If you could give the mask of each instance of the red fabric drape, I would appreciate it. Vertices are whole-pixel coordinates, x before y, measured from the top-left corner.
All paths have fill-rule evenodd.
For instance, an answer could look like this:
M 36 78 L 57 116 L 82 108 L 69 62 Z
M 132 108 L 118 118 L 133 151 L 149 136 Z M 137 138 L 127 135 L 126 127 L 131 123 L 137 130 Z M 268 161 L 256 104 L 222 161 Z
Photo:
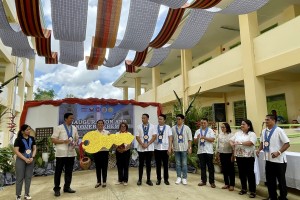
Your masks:
M 160 115 L 162 112 L 162 107 L 160 103 L 152 102 L 138 102 L 134 100 L 127 100 L 107 99 L 89 98 L 89 99 L 69 98 L 65 98 L 67 99 L 55 100 L 34 101 L 28 101 L 24 103 L 24 105 L 20 120 L 20 125 L 24 124 L 26 120 L 28 109 L 28 108 L 35 107 L 43 105 L 49 105 L 58 106 L 62 104 L 63 103 L 72 104 L 93 105 L 115 105 L 119 104 L 126 105 L 130 104 L 139 106 L 144 107 L 153 106 L 157 107 L 157 115 Z

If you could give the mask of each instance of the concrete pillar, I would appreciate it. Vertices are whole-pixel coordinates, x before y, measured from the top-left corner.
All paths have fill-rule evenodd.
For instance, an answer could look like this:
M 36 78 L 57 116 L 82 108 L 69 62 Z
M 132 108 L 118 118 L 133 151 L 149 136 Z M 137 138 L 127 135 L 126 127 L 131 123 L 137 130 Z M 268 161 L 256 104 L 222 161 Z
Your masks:
M 136 77 L 135 80 L 135 100 L 138 101 L 138 96 L 141 95 L 141 78 L 140 77 Z
M 183 107 L 184 113 L 188 107 L 189 102 L 188 91 L 189 86 L 188 81 L 188 71 L 192 69 L 192 53 L 191 49 L 185 49 L 181 50 L 181 74 L 183 78 L 183 95 L 182 99 Z
M 157 95 L 157 88 L 161 83 L 160 73 L 160 69 L 158 67 L 154 67 L 153 69 L 152 67 L 152 88 L 154 95 L 154 101 L 157 102 L 158 102 Z
M 246 15 L 239 15 L 240 34 L 241 38 L 242 58 L 242 62 L 244 79 L 245 91 L 245 95 L 247 111 L 247 118 L 251 120 L 253 124 L 256 134 L 260 136 L 261 125 L 264 120 L 267 113 L 266 93 L 265 86 L 265 81 L 263 77 L 257 77 L 255 70 L 255 59 L 253 39 L 259 34 L 257 16 L 258 13 L 254 12 Z
M 33 92 L 34 80 L 34 75 L 35 63 L 35 59 L 30 59 L 29 62 L 29 66 L 28 70 L 31 76 L 31 79 L 29 83 L 26 83 L 30 86 L 27 87 L 27 93 L 26 97 L 27 99 L 25 100 L 33 100 L 34 98 Z
M 290 5 L 285 9 L 283 10 L 282 15 L 282 19 L 281 19 L 282 21 L 280 22 L 284 23 L 291 20 L 300 15 L 300 5 Z
M 128 88 L 129 87 L 125 86 L 123 88 L 123 100 L 128 100 Z

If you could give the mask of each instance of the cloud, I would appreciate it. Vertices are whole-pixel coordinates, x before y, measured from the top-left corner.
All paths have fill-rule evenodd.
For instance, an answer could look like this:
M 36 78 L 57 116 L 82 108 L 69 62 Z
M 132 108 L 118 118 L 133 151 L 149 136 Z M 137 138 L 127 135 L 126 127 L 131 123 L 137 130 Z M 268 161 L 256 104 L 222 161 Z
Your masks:
M 57 99 L 63 98 L 68 94 L 72 94 L 80 98 L 96 97 L 101 98 L 111 98 L 122 99 L 123 93 L 121 89 L 115 87 L 111 84 L 125 71 L 125 67 L 123 63 L 119 66 L 113 68 L 109 68 L 102 66 L 97 70 L 90 71 L 86 70 L 85 61 L 81 61 L 78 67 L 74 67 L 62 64 L 54 65 L 46 65 L 44 57 L 40 57 L 36 56 L 35 75 L 36 75 L 35 82 L 35 91 L 38 87 L 45 90 L 54 89 L 57 95 Z M 94 36 L 95 32 L 97 8 L 98 0 L 89 0 L 87 28 L 86 33 L 86 39 L 84 43 L 84 54 L 89 55 L 90 53 L 92 37 Z M 123 0 L 121 14 L 120 22 L 117 39 L 123 39 L 126 28 L 128 17 L 130 4 L 130 0 Z M 48 29 L 52 29 L 51 16 L 51 6 L 49 0 L 43 0 L 45 25 Z M 156 35 L 159 31 L 169 8 L 162 6 L 160 10 L 158 21 L 158 25 L 155 31 Z M 59 43 L 52 35 L 51 42 L 52 51 L 59 52 Z M 126 59 L 133 59 L 136 52 L 130 51 Z M 134 89 L 129 89 L 129 99 L 134 99 Z

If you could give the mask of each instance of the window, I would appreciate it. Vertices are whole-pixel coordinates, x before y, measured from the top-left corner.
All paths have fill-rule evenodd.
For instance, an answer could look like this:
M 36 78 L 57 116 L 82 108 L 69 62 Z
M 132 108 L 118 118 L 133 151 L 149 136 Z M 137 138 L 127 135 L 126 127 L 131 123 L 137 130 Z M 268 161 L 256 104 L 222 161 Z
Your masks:
M 243 119 L 247 118 L 246 105 L 246 101 L 244 100 L 240 101 L 237 101 L 233 103 L 234 105 L 234 114 L 235 122 L 235 126 L 240 126 L 241 123 Z
M 286 104 L 285 94 L 280 94 L 278 95 L 268 96 L 267 99 L 267 109 L 268 113 L 271 113 L 272 110 L 276 110 L 278 119 L 278 123 L 287 123 L 288 121 L 287 107 Z

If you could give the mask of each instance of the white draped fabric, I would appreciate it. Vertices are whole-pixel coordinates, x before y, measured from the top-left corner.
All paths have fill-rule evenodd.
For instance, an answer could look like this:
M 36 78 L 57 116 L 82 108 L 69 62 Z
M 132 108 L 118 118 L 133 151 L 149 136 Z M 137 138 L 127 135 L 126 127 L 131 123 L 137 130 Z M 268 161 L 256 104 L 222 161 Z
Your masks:
M 88 5 L 88 0 L 51 0 L 51 14 L 54 38 L 58 40 L 71 41 L 81 42 L 85 40 L 86 36 L 87 17 Z
M 173 43 L 169 46 L 164 48 L 179 49 L 189 49 L 196 45 L 200 40 L 204 34 L 207 29 L 209 24 L 212 20 L 215 14 L 215 13 L 230 14 L 234 14 L 238 15 L 252 12 L 260 8 L 266 4 L 270 0 L 255 0 L 251 1 L 245 0 L 235 0 L 225 8 L 216 12 L 211 11 L 210 9 L 206 10 L 198 9 L 191 9 L 188 17 L 186 22 L 179 35 Z M 152 63 L 159 63 L 156 66 L 164 61 L 167 57 L 170 51 L 162 51 L 161 50 L 162 54 L 157 53 L 153 53 L 150 63 L 142 66 L 153 67 L 155 66 L 148 64 Z M 160 51 L 155 51 L 158 52 Z
M 53 34 L 55 39 L 60 40 L 59 43 L 60 48 L 59 61 L 61 63 L 73 66 L 78 66 L 78 62 L 84 59 L 84 41 L 86 37 L 87 16 L 88 8 L 88 0 L 61 0 L 59 1 L 55 0 L 51 0 L 51 13 L 53 29 Z
M 2 41 L 5 46 L 8 46 L 12 48 L 12 55 L 14 56 L 27 58 L 29 59 L 34 58 L 35 54 L 29 43 L 27 36 L 23 33 L 19 25 L 18 24 L 14 24 L 12 25 L 8 22 L 3 5 L 3 1 L 0 1 L 0 36 Z
M 173 9 L 176 9 L 182 7 L 186 2 L 187 4 L 187 0 L 147 0 L 150 1 L 154 2 L 158 4 L 164 5 Z

